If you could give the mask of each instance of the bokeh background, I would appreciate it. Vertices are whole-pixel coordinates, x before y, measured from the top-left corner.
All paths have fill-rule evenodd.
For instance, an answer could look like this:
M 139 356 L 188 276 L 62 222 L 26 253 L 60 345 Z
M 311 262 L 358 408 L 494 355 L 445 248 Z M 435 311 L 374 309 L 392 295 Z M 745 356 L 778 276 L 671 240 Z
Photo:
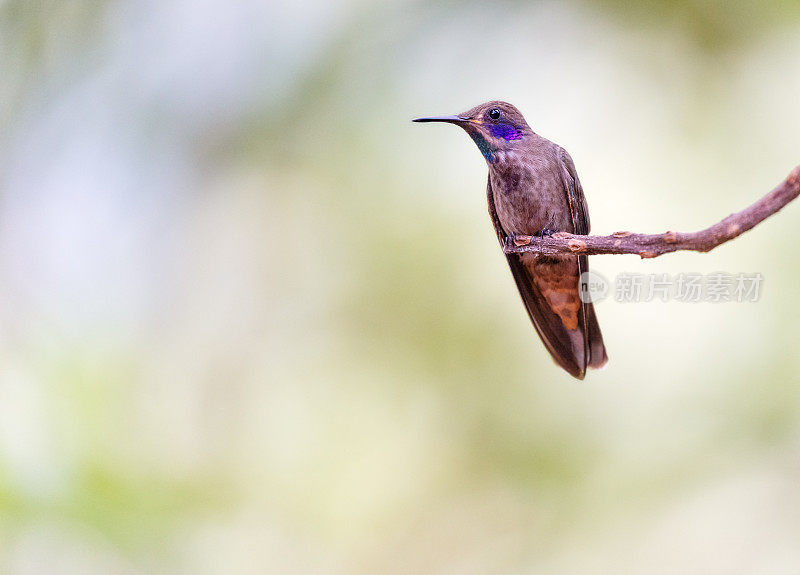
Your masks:
M 12 574 L 668 574 L 800 573 L 800 392 L 797 205 L 707 255 L 683 253 L 645 261 L 623 255 L 591 258 L 599 273 L 758 272 L 765 276 L 758 303 L 600 303 L 597 308 L 612 361 L 579 383 L 554 366 L 528 323 L 485 211 L 485 164 L 471 141 L 453 126 L 411 124 L 414 116 L 459 112 L 488 99 L 507 99 L 520 107 L 535 130 L 570 150 L 586 190 L 595 233 L 699 229 L 750 203 L 781 181 L 800 160 L 800 5 L 797 1 L 581 0 L 543 2 L 159 0 L 3 0 L 0 14 L 0 572 Z

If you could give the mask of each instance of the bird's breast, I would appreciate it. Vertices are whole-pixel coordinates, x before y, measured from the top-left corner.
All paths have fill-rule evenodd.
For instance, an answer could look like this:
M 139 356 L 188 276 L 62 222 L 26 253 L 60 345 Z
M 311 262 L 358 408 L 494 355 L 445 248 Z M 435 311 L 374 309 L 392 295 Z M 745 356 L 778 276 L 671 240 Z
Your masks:
M 572 225 L 567 198 L 559 172 L 553 169 L 549 162 L 536 158 L 507 157 L 490 165 L 490 178 L 498 217 L 506 233 L 518 235 L 532 235 L 546 228 L 555 231 L 572 231 Z

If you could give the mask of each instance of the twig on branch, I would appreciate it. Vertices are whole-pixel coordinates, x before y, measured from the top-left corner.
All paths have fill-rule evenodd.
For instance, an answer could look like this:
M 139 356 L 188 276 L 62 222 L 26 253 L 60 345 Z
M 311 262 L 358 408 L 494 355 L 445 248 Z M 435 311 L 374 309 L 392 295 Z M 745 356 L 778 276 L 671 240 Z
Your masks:
M 781 209 L 800 195 L 800 166 L 797 166 L 784 181 L 769 193 L 742 211 L 732 214 L 710 227 L 700 231 L 687 233 L 670 231 L 659 234 L 637 234 L 629 232 L 617 232 L 609 236 L 574 235 L 566 232 L 558 232 L 549 237 L 518 236 L 508 239 L 503 249 L 505 253 L 537 252 L 545 255 L 566 254 L 636 254 L 644 258 L 653 258 L 666 253 L 684 250 L 707 252 L 749 230 Z

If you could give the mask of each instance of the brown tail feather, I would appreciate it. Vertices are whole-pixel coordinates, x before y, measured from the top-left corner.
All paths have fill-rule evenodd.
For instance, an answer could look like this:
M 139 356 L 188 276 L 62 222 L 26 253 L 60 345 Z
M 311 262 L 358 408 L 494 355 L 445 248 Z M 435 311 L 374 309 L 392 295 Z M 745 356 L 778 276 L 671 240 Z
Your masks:
M 585 366 L 578 362 L 573 349 L 573 344 L 566 329 L 558 316 L 553 310 L 534 281 L 529 269 L 524 265 L 521 257 L 516 254 L 508 254 L 507 259 L 529 317 L 542 341 L 555 362 L 576 378 L 583 379 L 585 372 Z
M 588 338 L 589 356 L 588 367 L 596 369 L 602 368 L 607 362 L 608 358 L 602 335 L 594 309 L 593 303 L 584 303 L 586 327 L 586 331 Z
M 527 312 L 538 334 L 556 363 L 576 378 L 583 380 L 587 367 L 600 367 L 608 360 L 592 303 L 581 303 L 579 296 L 579 272 L 588 268 L 585 257 L 544 258 L 527 255 L 508 254 L 507 259 Z
M 583 303 L 583 313 L 588 353 L 589 357 L 587 363 L 588 367 L 596 369 L 601 368 L 607 363 L 608 359 L 602 335 L 595 312 L 593 302 Z M 579 257 L 579 261 L 580 271 L 583 273 L 588 271 L 588 257 L 584 255 Z

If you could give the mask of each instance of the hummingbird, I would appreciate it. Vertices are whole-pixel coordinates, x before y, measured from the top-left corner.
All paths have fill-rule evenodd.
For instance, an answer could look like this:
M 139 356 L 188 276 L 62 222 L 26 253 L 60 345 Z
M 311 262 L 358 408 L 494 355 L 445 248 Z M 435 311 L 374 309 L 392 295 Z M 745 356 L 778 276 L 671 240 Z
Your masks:
M 476 144 L 486 161 L 488 168 L 487 196 L 489 213 L 501 245 L 506 245 L 518 236 L 548 236 L 560 231 L 584 235 L 589 233 L 590 225 L 587 205 L 573 160 L 563 148 L 534 132 L 518 109 L 506 102 L 490 101 L 457 115 L 415 118 L 413 122 L 444 122 L 462 127 Z M 527 252 L 505 254 L 530 320 L 554 361 L 577 379 L 583 379 L 588 368 L 601 368 L 608 359 L 593 304 L 581 294 L 588 294 L 584 273 L 588 272 L 588 257 L 584 255 L 548 255 Z

